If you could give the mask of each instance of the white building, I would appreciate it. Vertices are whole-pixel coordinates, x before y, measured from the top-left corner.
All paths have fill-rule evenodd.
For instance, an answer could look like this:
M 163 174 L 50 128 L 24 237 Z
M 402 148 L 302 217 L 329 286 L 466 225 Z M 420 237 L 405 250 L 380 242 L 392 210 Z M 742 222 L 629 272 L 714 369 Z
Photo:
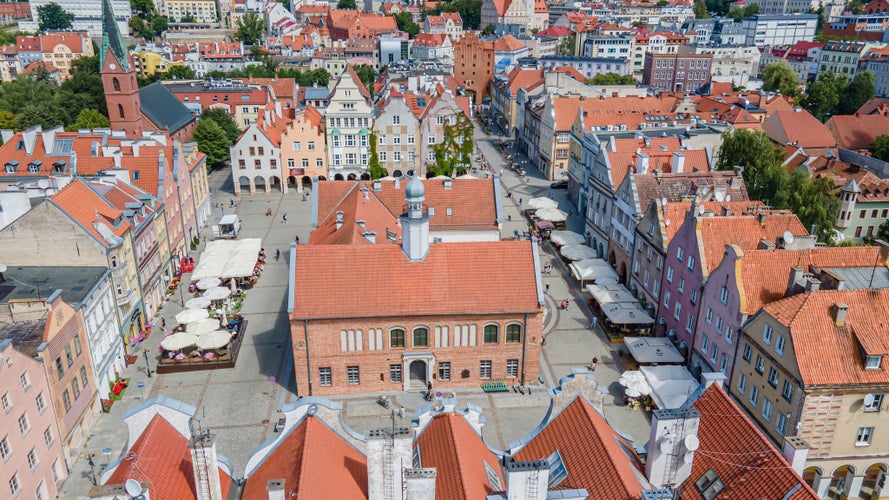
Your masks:
M 762 14 L 782 14 L 805 13 L 812 11 L 817 11 L 820 6 L 823 6 L 825 14 L 827 20 L 831 20 L 841 14 L 846 3 L 846 0 L 747 0 L 748 5 L 755 4 L 759 6 L 759 12 Z
M 347 66 L 335 83 L 330 94 L 329 103 L 324 112 L 327 127 L 328 163 L 330 175 L 335 179 L 357 178 L 367 169 L 369 156 L 369 138 L 373 125 L 373 108 L 370 101 L 371 96 L 351 66 Z
M 795 15 L 755 15 L 742 21 L 745 32 L 745 45 L 765 46 L 788 45 L 793 45 L 800 41 L 812 41 L 815 37 L 818 19 L 818 15 L 814 14 Z
M 231 148 L 232 177 L 235 195 L 239 196 L 245 191 L 255 195 L 257 190 L 261 190 L 268 195 L 274 187 L 286 193 L 286 184 L 282 181 L 288 177 L 283 174 L 281 155 L 281 137 L 288 124 L 292 123 L 293 119 L 286 116 L 280 106 L 270 104 L 261 114 L 256 123 L 250 124 L 238 140 Z
M 91 356 L 98 388 L 108 387 L 115 379 L 115 375 L 123 371 L 126 366 L 124 345 L 122 340 L 120 323 L 116 311 L 116 304 L 112 290 L 110 270 L 101 269 L 104 274 L 98 279 L 93 287 L 82 300 L 80 305 L 89 342 Z
M 729 82 L 737 86 L 747 86 L 749 79 L 758 76 L 761 54 L 758 48 L 753 46 L 713 45 L 706 46 L 694 46 L 693 52 L 699 54 L 712 54 L 711 67 L 711 79 L 718 82 Z M 681 51 L 688 50 L 684 46 Z
M 19 31 L 35 32 L 39 31 L 37 18 L 38 8 L 51 3 L 56 3 L 64 10 L 75 15 L 72 25 L 72 30 L 79 31 L 88 31 L 92 37 L 98 41 L 101 40 L 103 31 L 102 24 L 103 1 L 109 1 L 121 33 L 128 33 L 128 21 L 133 14 L 128 0 L 28 0 L 33 20 L 19 21 Z
M 193 18 L 194 22 L 203 23 L 216 23 L 218 19 L 216 0 L 157 0 L 156 7 L 160 14 L 167 17 L 172 21 L 178 21 L 182 22 L 184 19 Z

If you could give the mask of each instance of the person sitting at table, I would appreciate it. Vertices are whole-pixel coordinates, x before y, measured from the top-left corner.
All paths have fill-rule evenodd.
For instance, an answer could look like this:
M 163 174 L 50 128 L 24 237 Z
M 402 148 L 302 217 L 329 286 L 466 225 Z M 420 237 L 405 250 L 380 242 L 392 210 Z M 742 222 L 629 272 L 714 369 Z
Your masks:
M 564 310 L 568 308 L 569 304 L 569 303 L 568 299 L 564 299 L 560 304 L 559 308 Z

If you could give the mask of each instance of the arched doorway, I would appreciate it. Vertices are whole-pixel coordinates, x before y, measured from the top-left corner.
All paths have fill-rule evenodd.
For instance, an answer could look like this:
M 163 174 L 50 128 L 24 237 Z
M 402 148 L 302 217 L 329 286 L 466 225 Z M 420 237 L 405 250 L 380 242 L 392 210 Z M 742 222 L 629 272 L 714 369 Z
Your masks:
M 362 173 L 360 179 L 366 181 L 371 180 L 371 178 L 370 174 L 366 173 Z
M 407 176 L 411 176 L 411 177 L 415 175 L 415 170 L 413 169 L 409 169 L 407 172 Z
M 883 488 L 879 487 L 881 483 L 885 484 L 885 477 L 889 471 L 886 464 L 874 464 L 866 469 L 861 489 L 860 498 L 875 499 L 882 497 Z
M 627 266 L 625 262 L 622 262 L 620 265 L 619 279 L 619 283 L 624 284 L 628 283 L 627 282 L 627 275 L 628 271 Z
M 297 178 L 294 176 L 288 176 L 287 179 L 287 186 L 290 188 L 296 188 L 297 186 Z
M 828 498 L 845 498 L 845 496 L 857 496 L 857 492 L 849 492 L 851 478 L 856 474 L 856 470 L 854 466 L 850 465 L 844 465 L 837 468 L 831 477 L 830 485 L 828 491 Z
M 282 191 L 283 193 L 283 188 L 281 184 L 281 180 L 280 177 L 276 176 L 272 176 L 270 180 L 271 187 L 276 188 Z
M 252 194 L 252 188 L 250 179 L 246 176 L 240 176 L 238 183 L 239 188 L 239 192 L 244 191 Z
M 610 251 L 608 254 L 608 262 L 613 268 L 616 264 L 616 256 L 614 251 Z
M 328 179 L 324 176 L 319 176 L 318 179 L 320 181 L 325 181 Z
M 268 190 L 266 186 L 266 181 L 264 177 L 260 176 L 256 176 L 254 179 L 254 187 L 256 191 L 261 191 L 259 190 L 266 191 L 267 193 Z
M 349 173 L 346 180 L 353 181 L 357 180 L 357 175 L 354 173 Z
M 427 382 L 427 363 L 422 360 L 415 360 L 410 363 L 409 370 L 410 390 L 425 390 Z
M 335 174 L 333 180 L 337 181 L 341 181 L 345 179 L 344 178 L 342 174 Z
M 403 176 L 403 174 L 401 170 L 400 169 L 396 169 L 392 172 L 392 176 L 396 178 L 399 178 Z
M 303 190 L 307 190 L 311 191 L 312 187 L 312 179 L 308 176 L 303 176 L 301 179 L 301 187 Z

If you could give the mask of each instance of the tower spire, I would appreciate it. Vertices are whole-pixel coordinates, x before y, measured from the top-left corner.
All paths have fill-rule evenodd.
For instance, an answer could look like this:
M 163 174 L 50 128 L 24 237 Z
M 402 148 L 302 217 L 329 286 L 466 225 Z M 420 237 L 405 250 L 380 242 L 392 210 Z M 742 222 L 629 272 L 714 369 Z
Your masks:
M 128 70 L 128 60 L 127 53 L 118 24 L 113 11 L 110 0 L 103 0 L 102 5 L 102 44 L 100 52 L 100 67 L 104 67 L 105 61 L 109 49 L 123 70 Z

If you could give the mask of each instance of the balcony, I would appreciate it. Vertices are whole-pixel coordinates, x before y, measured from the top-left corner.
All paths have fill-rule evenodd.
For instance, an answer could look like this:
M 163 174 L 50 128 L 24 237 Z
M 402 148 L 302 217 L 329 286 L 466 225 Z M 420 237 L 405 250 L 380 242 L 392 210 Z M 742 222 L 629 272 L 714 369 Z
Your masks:
M 132 303 L 135 296 L 134 290 L 128 290 L 125 292 L 117 295 L 117 303 L 119 307 L 123 307 L 128 305 Z
M 116 281 L 121 282 L 126 279 L 126 265 L 122 264 L 111 269 L 112 278 Z

